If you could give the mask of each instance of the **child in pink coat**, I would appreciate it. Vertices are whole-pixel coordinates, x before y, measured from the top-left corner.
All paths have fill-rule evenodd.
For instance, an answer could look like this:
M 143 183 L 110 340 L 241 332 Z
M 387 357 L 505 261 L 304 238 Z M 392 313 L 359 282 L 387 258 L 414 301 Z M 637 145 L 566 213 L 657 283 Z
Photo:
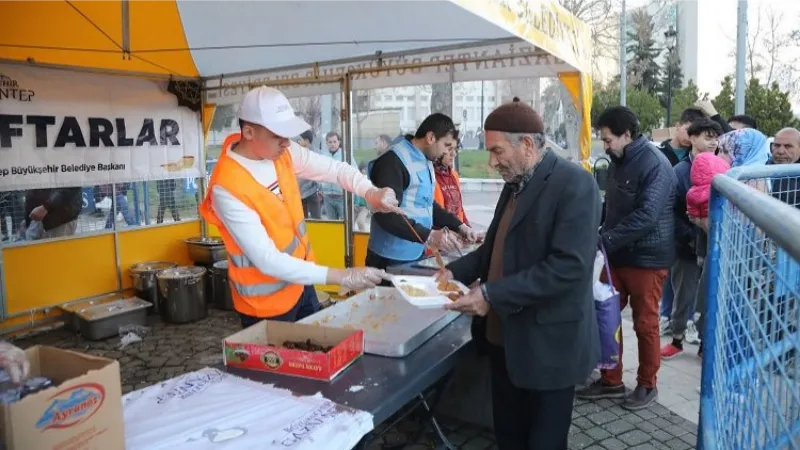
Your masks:
M 704 218 L 708 217 L 708 209 L 710 197 L 711 183 L 714 176 L 718 174 L 723 174 L 730 169 L 730 164 L 726 161 L 710 152 L 704 152 L 696 156 L 693 160 L 690 175 L 692 186 L 688 191 L 686 198 L 687 204 L 687 211 L 690 216 L 698 218 Z

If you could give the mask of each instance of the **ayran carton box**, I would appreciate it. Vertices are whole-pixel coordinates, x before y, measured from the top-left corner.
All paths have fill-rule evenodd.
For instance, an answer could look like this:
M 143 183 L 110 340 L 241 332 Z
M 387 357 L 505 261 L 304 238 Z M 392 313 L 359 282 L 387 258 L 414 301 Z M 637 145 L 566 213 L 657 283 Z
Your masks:
M 320 380 L 330 381 L 361 356 L 364 352 L 364 336 L 362 330 L 352 330 L 304 324 L 265 320 L 224 339 L 223 343 L 224 349 L 223 354 L 225 365 L 229 367 L 251 369 Z M 284 342 L 305 342 L 310 341 L 314 344 L 332 347 L 327 353 L 284 348 Z
M 124 431 L 119 363 L 114 360 L 46 346 L 34 346 L 25 351 L 31 365 L 31 376 L 44 376 L 53 380 L 55 386 L 25 397 L 16 403 L 0 405 L 2 436 L 7 450 L 113 450 L 124 449 Z

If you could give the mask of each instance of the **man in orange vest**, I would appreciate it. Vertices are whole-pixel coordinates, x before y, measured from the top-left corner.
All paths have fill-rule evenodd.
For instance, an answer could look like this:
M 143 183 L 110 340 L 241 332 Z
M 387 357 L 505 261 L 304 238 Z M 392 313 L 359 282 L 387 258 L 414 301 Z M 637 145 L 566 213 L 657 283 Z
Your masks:
M 241 132 L 228 138 L 209 181 L 208 193 L 200 208 L 203 217 L 219 229 L 228 252 L 229 276 L 234 306 L 241 318 L 242 326 L 247 327 L 263 319 L 295 321 L 314 313 L 320 308 L 313 284 L 337 284 L 348 290 L 358 290 L 373 287 L 388 277 L 383 270 L 366 267 L 342 269 L 329 268 L 315 264 L 304 216 L 297 178 L 338 184 L 344 189 L 363 197 L 372 210 L 379 212 L 397 211 L 398 203 L 394 192 L 389 188 L 378 189 L 354 167 L 310 151 L 289 140 L 312 127 L 296 115 L 287 98 L 275 88 L 259 87 L 247 93 L 241 103 L 238 115 Z

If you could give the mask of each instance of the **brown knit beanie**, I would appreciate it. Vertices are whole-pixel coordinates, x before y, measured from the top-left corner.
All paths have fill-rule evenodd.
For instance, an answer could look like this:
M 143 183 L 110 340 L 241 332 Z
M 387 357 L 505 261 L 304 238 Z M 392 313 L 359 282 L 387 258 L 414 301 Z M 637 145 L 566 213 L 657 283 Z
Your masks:
M 541 116 L 531 107 L 527 104 L 519 101 L 516 96 L 513 101 L 500 106 L 490 113 L 485 121 L 484 130 L 489 131 L 497 131 L 511 133 L 530 133 L 532 134 L 544 132 L 544 125 Z

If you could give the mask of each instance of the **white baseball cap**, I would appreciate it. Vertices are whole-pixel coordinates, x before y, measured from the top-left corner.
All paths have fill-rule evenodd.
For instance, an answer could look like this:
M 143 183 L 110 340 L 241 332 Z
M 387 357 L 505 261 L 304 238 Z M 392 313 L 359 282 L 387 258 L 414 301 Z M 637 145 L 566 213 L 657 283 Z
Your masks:
M 246 93 L 240 105 L 238 118 L 247 122 L 263 126 L 278 136 L 286 138 L 293 138 L 310 129 L 310 125 L 296 115 L 286 96 L 277 89 L 265 86 L 261 86 Z

